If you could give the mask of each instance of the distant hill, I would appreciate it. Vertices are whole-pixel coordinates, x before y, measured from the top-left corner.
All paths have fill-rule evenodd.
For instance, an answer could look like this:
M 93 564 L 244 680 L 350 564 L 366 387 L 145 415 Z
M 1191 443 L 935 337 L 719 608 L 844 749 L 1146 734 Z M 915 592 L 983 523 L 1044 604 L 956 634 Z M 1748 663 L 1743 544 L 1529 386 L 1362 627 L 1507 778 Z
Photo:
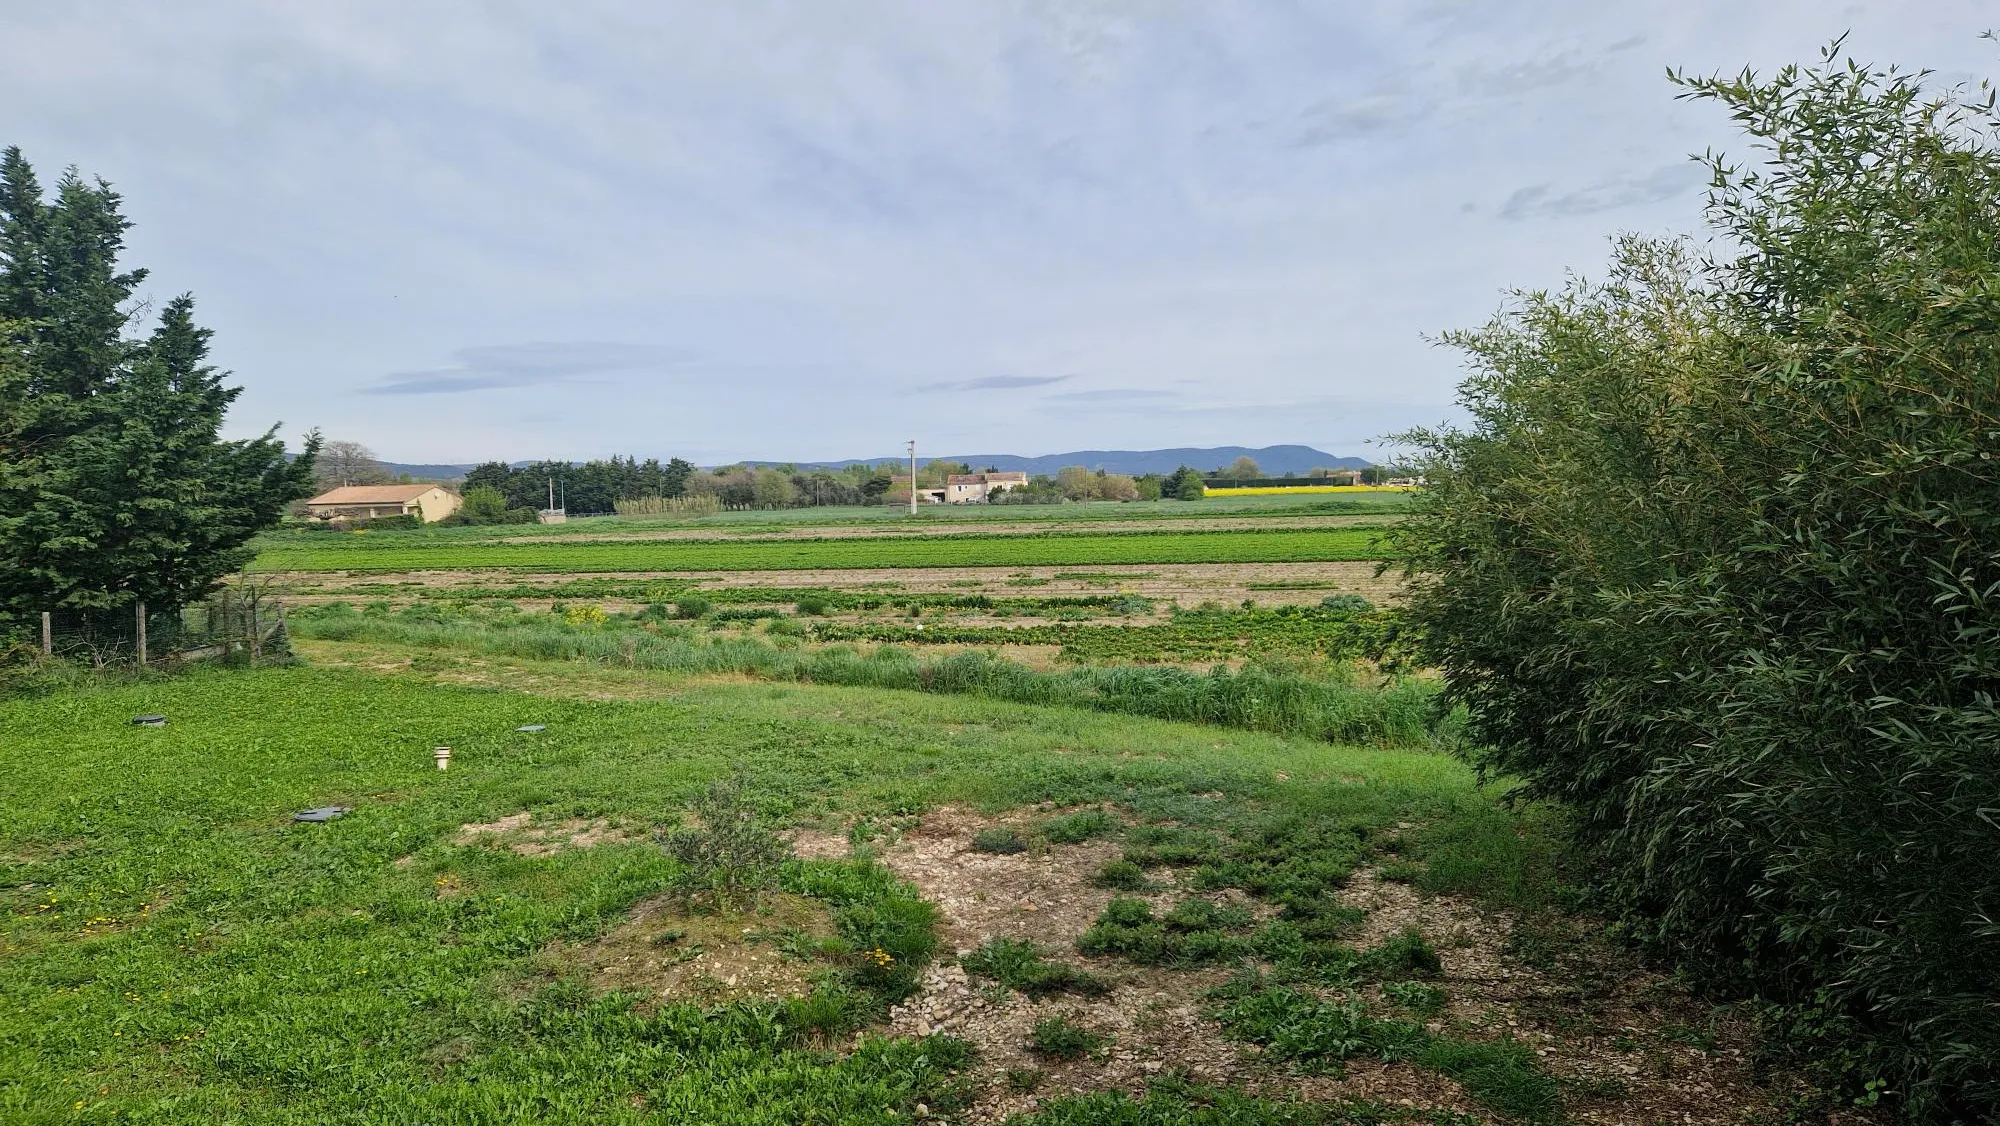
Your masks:
M 416 479 L 425 480 L 447 481 L 461 478 L 475 466 L 471 464 L 428 464 L 382 462 L 378 463 L 392 476 L 407 474 Z
M 927 454 L 919 450 L 919 461 L 941 460 L 966 463 L 978 470 L 989 468 L 1005 471 L 1021 471 L 1033 474 L 1053 474 L 1063 467 L 1079 465 L 1089 469 L 1128 474 L 1169 473 L 1184 464 L 1205 472 L 1227 466 L 1239 456 L 1251 456 L 1266 476 L 1303 475 L 1314 468 L 1360 469 L 1374 464 L 1363 458 L 1338 456 L 1303 445 L 1281 445 L 1258 448 L 1232 446 L 1131 451 L 1086 450 L 1032 457 L 1008 454 Z M 794 462 L 749 461 L 743 464 L 758 466 L 786 464 L 822 466 L 833 468 L 895 460 L 892 456 L 838 461 Z
M 967 463 L 976 470 L 991 469 L 1051 475 L 1063 467 L 1081 465 L 1089 469 L 1125 474 L 1170 473 L 1184 464 L 1205 472 L 1228 466 L 1239 456 L 1251 456 L 1266 476 L 1303 475 L 1315 468 L 1359 469 L 1374 464 L 1363 458 L 1338 456 L 1304 445 L 1280 445 L 1258 448 L 1236 446 L 1129 451 L 1086 450 L 1032 457 L 1009 454 L 956 454 L 934 455 L 919 452 L 920 461 L 942 460 Z M 429 464 L 381 462 L 390 475 L 408 474 L 415 479 L 447 481 L 464 477 L 473 464 Z M 831 461 L 744 461 L 749 466 L 791 465 L 836 468 L 898 460 L 892 456 Z M 528 461 L 515 461 L 514 466 L 528 465 Z

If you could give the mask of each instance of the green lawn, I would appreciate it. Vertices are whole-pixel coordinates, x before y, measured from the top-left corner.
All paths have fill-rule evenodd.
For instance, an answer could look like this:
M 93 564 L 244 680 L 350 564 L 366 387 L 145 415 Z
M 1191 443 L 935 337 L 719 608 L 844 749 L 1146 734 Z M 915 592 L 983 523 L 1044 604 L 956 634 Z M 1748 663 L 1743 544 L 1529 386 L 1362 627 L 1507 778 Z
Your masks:
M 361 536 L 309 532 L 266 546 L 252 566 L 259 571 L 290 572 L 344 571 L 387 572 L 505 568 L 551 573 L 733 570 L 737 571 L 937 567 L 1000 567 L 1169 563 L 1257 563 L 1366 560 L 1380 558 L 1379 527 L 1314 529 L 845 538 L 747 541 L 677 540 L 606 542 L 467 542 L 454 537 L 388 531 Z
M 675 822 L 695 792 L 740 764 L 763 811 L 781 821 L 909 814 L 948 799 L 998 809 L 1039 801 L 1118 800 L 1138 816 L 1181 823 L 1286 815 L 1357 828 L 1419 821 L 1433 835 L 1402 847 L 1460 887 L 1516 888 L 1536 849 L 1453 759 L 1418 751 L 1352 749 L 1299 739 L 959 696 L 772 684 L 655 683 L 654 700 L 600 702 L 432 684 L 423 677 L 300 667 L 203 671 L 168 680 L 0 703 L 0 936 L 0 1119 L 9 1123 L 892 1122 L 948 1095 L 949 1069 L 963 1061 L 948 1041 L 870 1041 L 851 1055 L 819 1051 L 796 1033 L 809 1016 L 746 1004 L 705 1012 L 672 1005 L 647 1013 L 534 967 L 550 941 L 594 936 L 666 885 L 674 867 L 642 830 Z M 456 826 L 519 812 L 620 819 L 639 840 L 538 858 L 451 843 Z M 864 898 L 893 892 L 858 867 L 799 868 L 790 879 Z M 291 824 L 291 811 L 326 804 L 354 805 L 354 814 L 325 825 Z M 171 716 L 165 729 L 131 727 L 130 717 L 155 710 Z M 451 772 L 432 769 L 431 746 L 454 747 Z M 442 878 L 465 894 L 438 898 Z

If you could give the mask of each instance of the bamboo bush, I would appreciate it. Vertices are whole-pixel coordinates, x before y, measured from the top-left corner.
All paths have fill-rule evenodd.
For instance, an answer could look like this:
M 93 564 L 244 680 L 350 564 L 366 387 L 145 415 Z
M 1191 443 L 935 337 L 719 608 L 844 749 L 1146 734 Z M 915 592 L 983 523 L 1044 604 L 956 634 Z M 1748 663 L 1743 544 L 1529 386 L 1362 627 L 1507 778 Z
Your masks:
M 1701 258 L 1680 244 L 1622 240 L 1607 280 L 1527 295 L 1485 328 L 1450 337 L 1471 359 L 1461 396 L 1470 426 L 1407 436 L 1428 454 L 1414 516 L 1390 535 L 1412 584 L 1411 616 L 1452 700 L 1466 705 L 1481 767 L 1527 779 L 1528 793 L 1566 803 L 1603 904 L 1708 987 L 1764 999 L 1770 1026 L 1814 1053 L 1842 1100 L 1892 1101 L 1907 1121 L 1994 1121 L 2000 1114 L 2000 492 L 2000 150 L 1993 145 L 1993 101 L 1926 96 L 1916 78 L 1851 66 L 1830 51 L 1824 66 L 1732 79 L 1683 80 L 1688 95 L 1724 104 L 1761 151 L 1760 165 L 1711 161 L 1710 221 L 1725 256 Z

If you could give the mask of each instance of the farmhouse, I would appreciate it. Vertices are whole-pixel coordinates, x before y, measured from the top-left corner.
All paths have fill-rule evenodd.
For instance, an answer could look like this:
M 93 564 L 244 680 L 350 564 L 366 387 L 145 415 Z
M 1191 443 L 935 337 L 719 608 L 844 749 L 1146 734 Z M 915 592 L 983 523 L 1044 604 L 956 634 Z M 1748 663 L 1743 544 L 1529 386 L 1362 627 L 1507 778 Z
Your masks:
M 1030 482 L 1026 472 L 990 472 L 948 475 L 942 501 L 955 504 L 985 502 L 992 493 L 1025 486 Z
M 428 484 L 405 484 L 377 486 L 344 486 L 335 488 L 304 502 L 309 516 L 324 520 L 336 518 L 366 519 L 404 515 L 415 515 L 425 522 L 434 522 L 452 514 L 463 502 L 458 495 L 440 486 Z

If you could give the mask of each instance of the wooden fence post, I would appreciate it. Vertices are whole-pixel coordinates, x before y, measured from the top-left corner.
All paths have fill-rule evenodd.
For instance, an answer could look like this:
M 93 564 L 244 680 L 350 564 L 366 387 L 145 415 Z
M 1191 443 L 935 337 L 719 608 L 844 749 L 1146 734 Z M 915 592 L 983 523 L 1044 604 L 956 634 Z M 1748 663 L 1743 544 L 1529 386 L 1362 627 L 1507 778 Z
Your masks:
M 42 652 L 44 656 L 52 656 L 52 617 L 50 612 L 44 611 L 41 615 L 42 637 Z
M 145 603 L 141 600 L 135 604 L 136 629 L 135 633 L 138 665 L 142 667 L 146 666 L 148 662 Z
M 260 623 L 258 609 L 258 600 L 252 598 L 250 602 L 250 651 L 253 664 L 261 658 L 261 648 Z

